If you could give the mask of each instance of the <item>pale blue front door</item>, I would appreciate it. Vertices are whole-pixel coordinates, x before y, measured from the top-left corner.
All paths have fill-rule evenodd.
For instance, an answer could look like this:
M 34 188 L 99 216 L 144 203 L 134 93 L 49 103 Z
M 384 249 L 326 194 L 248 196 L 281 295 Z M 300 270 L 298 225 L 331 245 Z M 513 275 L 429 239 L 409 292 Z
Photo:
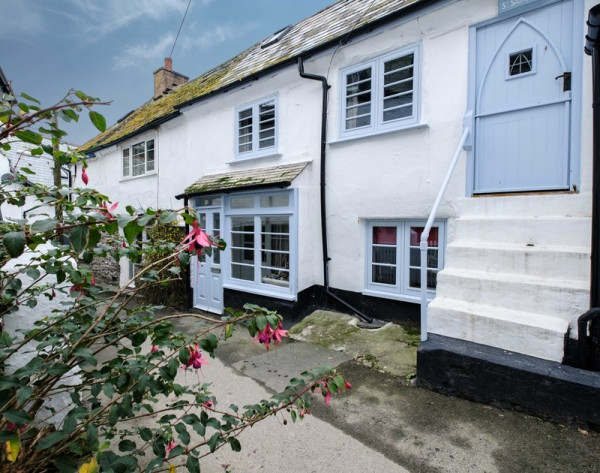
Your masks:
M 194 307 L 203 310 L 215 313 L 221 314 L 223 310 L 223 294 L 221 264 L 221 254 L 220 250 L 213 248 L 211 255 L 205 254 L 198 258 L 193 258 L 192 262 L 194 285 Z M 220 235 L 221 229 L 221 214 L 220 209 L 198 209 L 197 214 L 200 227 L 208 234 L 214 236 Z
M 573 56 L 573 1 L 562 1 L 476 30 L 476 42 L 474 193 L 496 193 L 569 189 L 571 116 L 571 88 L 576 84 L 571 79 Z

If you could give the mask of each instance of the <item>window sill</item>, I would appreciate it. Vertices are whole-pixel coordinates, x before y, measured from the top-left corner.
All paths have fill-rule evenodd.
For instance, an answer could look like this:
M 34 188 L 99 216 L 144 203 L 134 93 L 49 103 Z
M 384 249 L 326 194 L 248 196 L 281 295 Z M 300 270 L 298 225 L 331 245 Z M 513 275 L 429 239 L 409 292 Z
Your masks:
M 138 176 L 122 177 L 119 180 L 119 182 L 125 182 L 134 180 L 147 177 L 155 176 L 159 175 L 158 174 L 157 170 L 152 172 L 143 174 Z
M 428 124 L 424 123 L 417 123 L 419 124 L 414 124 L 403 127 L 390 130 L 385 130 L 377 132 L 359 134 L 351 136 L 345 136 L 332 141 L 328 141 L 327 144 L 334 145 L 357 140 L 373 137 L 392 134 L 399 133 L 410 130 L 422 129 L 429 128 Z
M 276 158 L 278 159 L 282 157 L 282 154 L 277 152 L 271 152 L 273 153 L 253 155 L 246 157 L 237 157 L 232 161 L 228 162 L 225 164 L 234 165 L 246 162 L 251 162 L 261 160 L 266 160 Z
M 395 293 L 391 293 L 366 289 L 362 291 L 363 296 L 364 295 L 394 300 L 420 304 L 420 296 L 401 294 Z M 435 298 L 435 292 L 428 291 L 427 296 L 427 300 L 430 301 Z
M 237 291 L 260 295 L 290 301 L 297 301 L 297 295 L 289 292 L 285 293 L 280 292 L 276 290 L 270 290 L 266 288 L 261 287 L 238 284 L 231 281 L 227 283 L 223 283 L 223 288 L 236 290 Z

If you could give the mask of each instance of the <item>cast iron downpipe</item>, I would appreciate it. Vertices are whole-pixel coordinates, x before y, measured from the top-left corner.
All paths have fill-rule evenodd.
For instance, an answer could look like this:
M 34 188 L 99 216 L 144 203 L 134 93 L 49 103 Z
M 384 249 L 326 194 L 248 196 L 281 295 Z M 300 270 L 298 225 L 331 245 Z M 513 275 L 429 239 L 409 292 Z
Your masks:
M 304 72 L 303 57 L 298 57 L 298 68 L 300 77 L 307 79 L 320 81 L 322 85 L 322 106 L 321 129 L 320 164 L 320 204 L 322 245 L 323 261 L 323 281 L 326 294 L 330 296 L 355 313 L 361 319 L 369 324 L 373 324 L 374 320 L 351 305 L 332 292 L 329 285 L 328 266 L 330 259 L 328 254 L 326 207 L 326 136 L 328 105 L 328 90 L 330 86 L 327 81 L 326 77 Z
M 600 273 L 600 136 L 598 128 L 600 127 L 600 5 L 596 5 L 589 11 L 588 22 L 588 31 L 586 38 L 585 53 L 592 56 L 593 92 L 593 176 L 592 201 L 592 230 L 591 253 L 591 273 L 590 308 L 600 307 L 600 283 L 599 279 Z

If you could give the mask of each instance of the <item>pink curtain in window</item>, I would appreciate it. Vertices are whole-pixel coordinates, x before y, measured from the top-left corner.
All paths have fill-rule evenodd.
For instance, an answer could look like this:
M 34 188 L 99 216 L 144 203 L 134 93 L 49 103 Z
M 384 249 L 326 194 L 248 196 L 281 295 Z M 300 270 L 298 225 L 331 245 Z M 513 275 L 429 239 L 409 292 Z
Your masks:
M 396 227 L 384 227 L 378 226 L 373 228 L 373 244 L 384 244 L 395 245 L 397 241 L 397 231 Z

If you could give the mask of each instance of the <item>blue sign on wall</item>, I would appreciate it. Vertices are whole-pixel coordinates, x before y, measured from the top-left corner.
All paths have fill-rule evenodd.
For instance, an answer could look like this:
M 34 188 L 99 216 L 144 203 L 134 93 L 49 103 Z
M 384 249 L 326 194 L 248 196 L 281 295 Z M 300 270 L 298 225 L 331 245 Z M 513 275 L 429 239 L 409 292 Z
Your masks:
M 527 5 L 539 2 L 541 0 L 498 0 L 498 10 L 499 14 L 505 13 Z

